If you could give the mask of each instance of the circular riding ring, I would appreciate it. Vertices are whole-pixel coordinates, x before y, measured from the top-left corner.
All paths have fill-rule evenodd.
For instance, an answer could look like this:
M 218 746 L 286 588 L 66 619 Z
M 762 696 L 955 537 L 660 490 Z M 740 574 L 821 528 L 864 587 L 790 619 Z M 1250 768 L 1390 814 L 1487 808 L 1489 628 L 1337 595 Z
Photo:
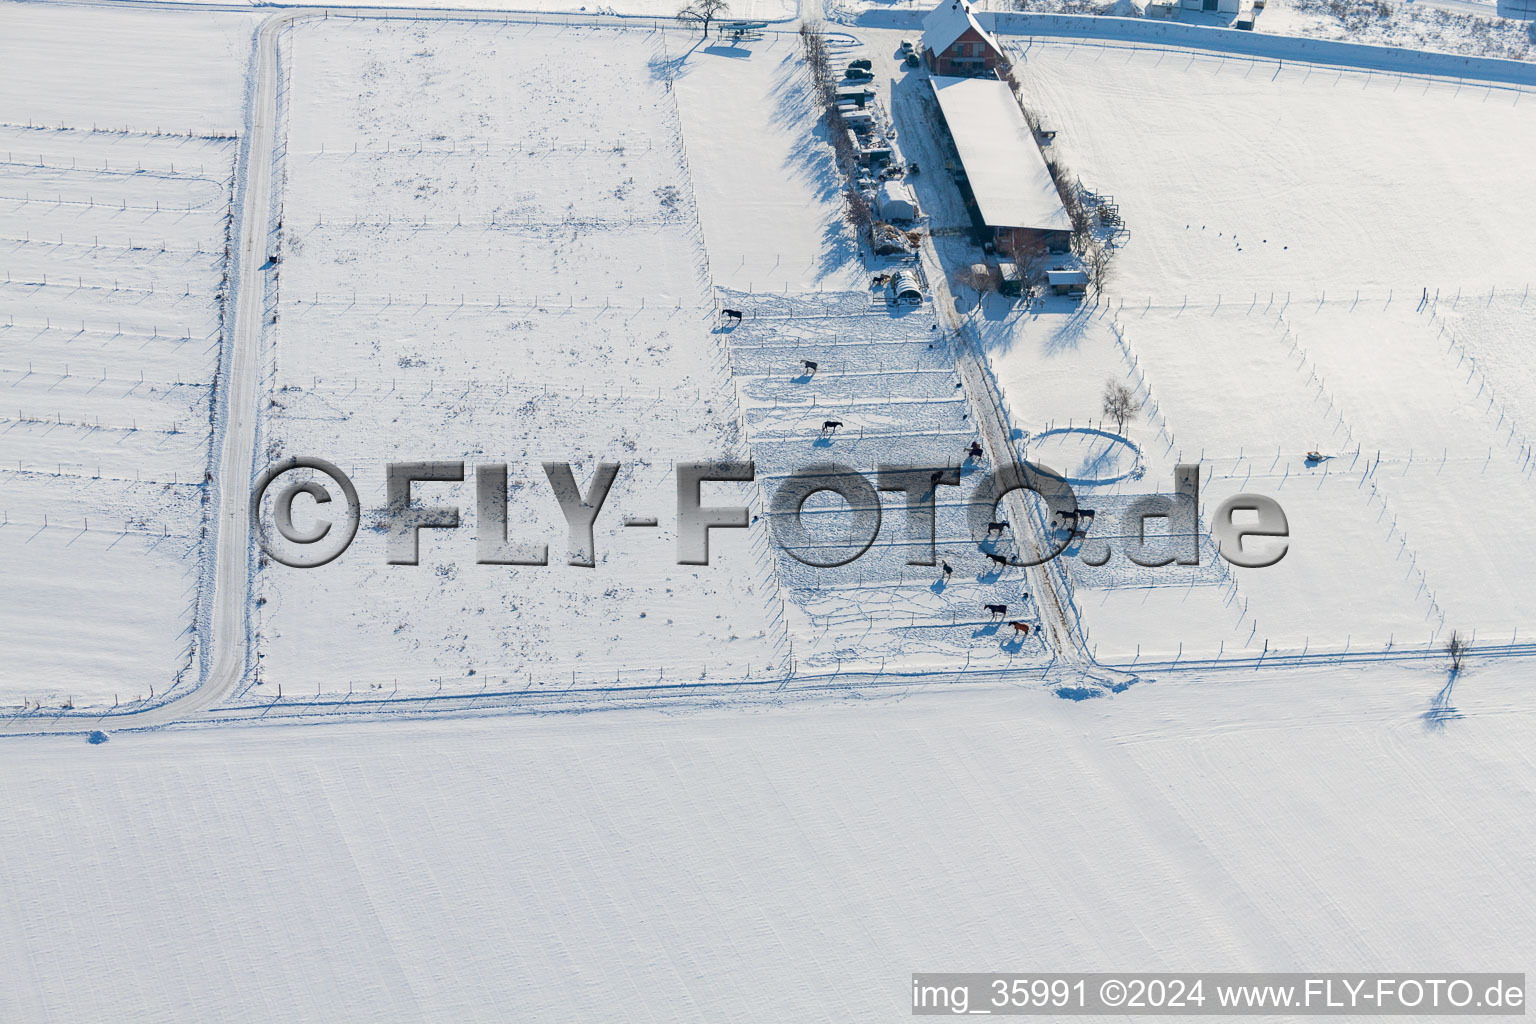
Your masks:
M 1106 485 L 1140 477 L 1144 472 L 1143 452 L 1136 443 L 1117 433 L 1086 427 L 1055 428 L 1030 436 L 1027 440 L 1030 461 L 1053 467 L 1062 473 L 1068 484 L 1075 487 Z

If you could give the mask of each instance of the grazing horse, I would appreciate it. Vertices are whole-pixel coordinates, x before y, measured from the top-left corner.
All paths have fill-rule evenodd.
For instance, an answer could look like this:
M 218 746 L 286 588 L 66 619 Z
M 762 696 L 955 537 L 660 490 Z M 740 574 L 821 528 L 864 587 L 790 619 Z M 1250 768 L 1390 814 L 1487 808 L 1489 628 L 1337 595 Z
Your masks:
M 1006 521 L 996 521 L 987 523 L 987 531 L 988 537 L 994 533 L 1000 534 L 1009 528 L 1009 523 Z
M 1008 623 L 1015 631 L 1016 635 L 1028 636 L 1031 627 L 1026 623 L 1019 621 L 1011 621 Z
M 803 366 L 807 375 L 813 375 L 819 370 L 819 364 L 817 361 L 807 360 L 803 360 Z
M 721 315 L 725 318 L 739 321 L 743 319 L 743 313 L 739 310 L 727 308 L 721 308 Z
M 822 433 L 835 432 L 844 425 L 840 420 L 825 420 L 821 428 Z
M 1009 564 L 1008 559 L 1004 556 L 989 552 L 986 552 L 986 557 L 991 560 L 994 564 L 1001 566 L 1005 566 Z
M 1096 514 L 1096 510 L 1089 508 L 1079 508 L 1071 511 L 1059 511 L 1055 514 L 1062 518 L 1072 529 L 1074 536 L 1085 535 L 1090 522 L 1084 522 L 1093 520 Z
M 984 609 L 994 617 L 1001 617 L 1006 615 L 1007 611 L 1007 604 L 985 604 Z
M 978 460 L 982 458 L 984 453 L 981 445 L 977 442 L 973 441 L 970 445 L 968 451 L 968 458 L 974 460 Z
M 947 561 L 941 561 L 941 571 L 945 578 L 950 577 L 953 573 L 953 569 Z

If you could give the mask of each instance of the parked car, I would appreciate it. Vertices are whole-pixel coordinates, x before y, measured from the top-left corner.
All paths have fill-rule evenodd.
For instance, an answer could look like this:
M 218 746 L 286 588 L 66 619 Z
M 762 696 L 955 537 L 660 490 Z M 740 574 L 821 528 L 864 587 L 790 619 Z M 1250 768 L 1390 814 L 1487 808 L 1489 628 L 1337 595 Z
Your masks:
M 872 61 L 869 59 L 853 59 L 848 66 L 849 70 L 858 69 L 868 71 L 872 71 Z
M 903 39 L 900 44 L 900 51 L 903 56 L 909 56 L 917 53 L 916 45 L 912 39 Z
M 874 80 L 873 70 L 849 67 L 845 73 L 845 79 L 850 81 L 859 82 L 866 82 Z

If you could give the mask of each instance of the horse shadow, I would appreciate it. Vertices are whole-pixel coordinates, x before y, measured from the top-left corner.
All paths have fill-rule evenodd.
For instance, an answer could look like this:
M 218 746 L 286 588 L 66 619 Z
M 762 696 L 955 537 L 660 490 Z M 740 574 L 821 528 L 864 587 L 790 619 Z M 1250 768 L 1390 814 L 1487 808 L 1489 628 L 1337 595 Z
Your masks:
M 832 447 L 832 438 L 829 436 L 820 436 L 812 442 L 812 448 L 826 449 Z
M 993 622 L 978 629 L 972 633 L 972 638 L 975 639 L 983 638 L 997 635 L 1000 627 L 1000 622 Z

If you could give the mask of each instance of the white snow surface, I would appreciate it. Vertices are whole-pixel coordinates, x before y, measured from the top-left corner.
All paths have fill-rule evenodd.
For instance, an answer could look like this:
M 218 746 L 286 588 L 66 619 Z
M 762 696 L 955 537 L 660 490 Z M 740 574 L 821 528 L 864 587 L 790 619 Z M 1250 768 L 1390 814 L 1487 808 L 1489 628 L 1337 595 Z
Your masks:
M 830 147 L 810 98 L 809 77 L 800 58 L 797 36 L 771 33 L 758 41 L 683 50 L 679 43 L 672 43 L 674 87 L 683 127 L 689 169 L 697 197 L 699 218 L 709 256 L 711 276 L 717 285 L 739 291 L 796 292 L 862 287 L 867 282 L 858 253 L 842 223 L 842 188 Z
M 0 823 L 0 855 L 25 876 L 0 905 L 0 954 L 12 967 L 0 994 L 0 1016 L 15 1021 L 344 1019 L 377 1021 L 610 1019 L 712 1021 L 905 1019 L 912 970 L 1529 970 L 1536 956 L 1536 882 L 1528 869 L 1532 698 L 1522 672 L 1492 664 L 1465 675 L 1454 692 L 1457 717 L 1434 729 L 1419 717 L 1445 677 L 1439 663 L 1417 670 L 1240 673 L 1162 681 L 1108 700 L 1073 703 L 1024 689 L 915 691 L 902 700 L 715 711 L 369 723 L 120 736 L 97 748 L 70 737 L 0 747 L 0 785 L 16 796 Z

